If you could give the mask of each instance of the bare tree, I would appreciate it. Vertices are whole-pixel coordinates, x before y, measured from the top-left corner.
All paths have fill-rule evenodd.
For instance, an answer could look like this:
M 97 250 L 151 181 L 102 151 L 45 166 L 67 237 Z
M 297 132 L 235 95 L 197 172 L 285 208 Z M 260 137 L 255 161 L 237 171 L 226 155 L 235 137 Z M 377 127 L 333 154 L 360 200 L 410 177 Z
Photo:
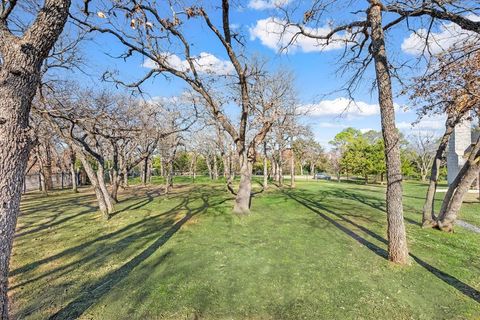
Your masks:
M 422 181 L 426 181 L 426 178 L 435 158 L 436 145 L 438 139 L 433 132 L 426 132 L 418 130 L 417 132 L 409 137 L 409 144 L 414 156 L 413 156 L 412 160 L 417 167 L 420 173 Z
M 310 38 L 318 41 L 318 47 L 326 46 L 334 42 L 344 43 L 350 47 L 344 51 L 343 57 L 345 61 L 344 70 L 353 70 L 353 75 L 346 88 L 350 95 L 362 78 L 367 67 L 373 63 L 375 68 L 376 83 L 380 108 L 382 132 L 384 140 L 388 184 L 386 194 L 388 247 L 389 259 L 394 262 L 401 264 L 408 264 L 408 251 L 403 217 L 402 190 L 402 179 L 400 155 L 400 143 L 399 134 L 395 124 L 395 112 L 394 108 L 390 65 L 388 60 L 384 32 L 400 22 L 395 20 L 385 24 L 382 21 L 383 2 L 379 0 L 368 0 L 368 5 L 365 9 L 355 12 L 360 15 L 357 20 L 344 24 L 332 26 L 331 31 L 326 34 L 312 32 L 313 29 L 307 27 L 309 23 L 318 23 L 325 11 L 333 5 L 340 6 L 339 1 L 315 1 L 313 5 L 301 18 L 302 22 L 295 22 L 290 15 L 286 14 L 285 30 L 297 30 L 292 38 L 288 40 L 288 45 L 295 43 L 296 39 L 301 36 Z M 288 36 L 292 34 L 286 32 L 283 36 Z M 365 56 L 365 49 L 369 49 Z
M 469 116 L 469 112 L 479 107 L 480 89 L 478 82 L 480 56 L 477 52 L 466 56 L 464 51 L 456 52 L 446 51 L 431 58 L 431 65 L 425 74 L 414 79 L 412 86 L 413 90 L 411 101 L 419 107 L 419 118 L 432 114 L 446 114 L 445 130 L 439 141 L 434 160 L 432 164 L 429 185 L 423 210 L 422 223 L 423 227 L 436 227 L 436 216 L 434 210 L 434 197 L 438 182 L 440 165 L 450 138 L 456 125 Z
M 480 168 L 480 136 L 474 145 L 470 148 L 468 159 L 461 169 L 459 173 L 449 187 L 442 203 L 442 206 L 437 221 L 439 230 L 450 232 L 452 230 L 464 198 L 475 179 L 479 178 Z

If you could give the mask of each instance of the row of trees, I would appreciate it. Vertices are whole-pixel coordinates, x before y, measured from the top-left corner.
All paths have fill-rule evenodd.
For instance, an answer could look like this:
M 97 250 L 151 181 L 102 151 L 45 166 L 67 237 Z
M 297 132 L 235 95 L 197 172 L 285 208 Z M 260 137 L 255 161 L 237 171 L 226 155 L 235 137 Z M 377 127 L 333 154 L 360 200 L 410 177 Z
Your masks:
M 375 180 L 384 183 L 384 176 L 386 173 L 384 144 L 381 132 L 371 130 L 363 133 L 359 130 L 352 128 L 346 128 L 335 136 L 330 143 L 334 149 L 330 152 L 329 162 L 328 162 L 330 170 L 336 174 L 339 180 L 341 174 L 348 177 L 353 175 L 363 177 L 368 184 L 369 176 L 374 176 Z M 439 140 L 435 133 L 426 131 L 418 130 L 405 138 L 400 132 L 400 146 L 401 166 L 403 175 L 415 179 L 426 181 L 432 165 L 435 154 L 435 150 Z M 443 169 L 445 169 L 445 163 L 443 163 Z
M 0 9 L 0 173 L 0 316 L 8 320 L 7 278 L 13 237 L 19 210 L 21 190 L 29 156 L 36 140 L 30 125 L 32 102 L 37 94 L 34 106 L 38 113 L 72 149 L 87 171 L 105 216 L 112 213 L 116 187 L 134 164 L 147 163 L 153 150 L 162 149 L 163 159 L 174 159 L 182 138 L 179 133 L 189 121 L 179 124 L 174 110 L 164 106 L 158 111 L 150 104 L 135 107 L 135 111 L 154 108 L 151 112 L 133 117 L 111 116 L 117 113 L 125 115 L 130 109 L 130 102 L 112 102 L 104 95 L 71 96 L 72 90 L 57 89 L 42 96 L 37 95 L 45 72 L 44 66 L 69 16 L 84 32 L 108 34 L 126 49 L 120 58 L 143 57 L 152 68 L 140 79 L 132 83 L 116 77 L 116 73 L 107 73 L 104 78 L 126 87 L 140 89 L 147 80 L 166 74 L 184 82 L 191 91 L 189 107 L 200 106 L 207 110 L 214 127 L 230 140 L 219 141 L 224 147 L 225 167 L 231 168 L 234 157 L 238 161 L 240 180 L 238 190 L 229 183 L 229 188 L 236 196 L 234 212 L 248 214 L 252 192 L 251 175 L 259 151 L 269 135 L 273 135 L 276 173 L 281 171 L 285 148 L 294 149 L 294 136 L 298 135 L 292 119 L 297 110 L 293 95 L 284 77 L 278 82 L 263 62 L 248 55 L 241 37 L 230 29 L 230 1 L 224 0 L 218 3 L 221 9 L 220 18 L 215 15 L 217 6 L 210 7 L 191 1 L 108 1 L 93 3 L 87 0 L 74 7 L 69 0 L 46 0 L 40 8 L 31 10 L 13 0 L 4 0 Z M 380 106 L 383 144 L 386 165 L 387 191 L 388 249 L 390 261 L 402 264 L 409 262 L 402 208 L 401 138 L 395 126 L 395 113 L 391 80 L 393 72 L 385 44 L 385 33 L 400 25 L 410 26 L 409 20 L 428 17 L 428 31 L 443 21 L 449 21 L 473 33 L 479 34 L 480 24 L 464 14 L 479 12 L 473 1 L 395 1 L 367 0 L 347 24 L 333 25 L 329 34 L 312 33 L 317 24 L 322 22 L 324 13 L 331 9 L 350 5 L 350 1 L 318 1 L 304 12 L 285 10 L 284 27 L 295 26 L 299 32 L 286 42 L 293 45 L 297 36 L 310 37 L 323 46 L 337 40 L 348 46 L 345 55 L 347 70 L 353 70 L 353 76 L 347 87 L 351 93 L 370 65 L 374 66 Z M 470 77 L 451 73 L 459 85 L 453 100 L 447 98 L 439 109 L 448 114 L 447 131 L 470 104 L 471 93 L 478 84 L 478 74 L 473 72 Z M 194 53 L 193 48 L 203 48 L 204 44 L 185 31 L 200 25 L 205 28 L 210 47 L 229 56 L 229 67 L 222 72 L 212 69 L 205 61 L 205 54 Z M 477 142 L 459 179 L 453 186 L 447 211 L 453 212 L 472 176 L 480 170 L 478 162 L 479 143 Z M 432 169 L 431 185 L 424 212 L 424 220 L 437 221 L 441 229 L 450 222 L 441 215 L 438 220 L 432 213 L 433 194 L 438 178 L 439 159 L 444 149 L 439 148 Z M 448 56 L 444 69 L 454 61 L 468 65 L 474 55 L 476 43 L 466 43 L 464 47 Z M 112 189 L 106 191 L 103 172 L 107 161 L 111 161 Z M 230 104 L 238 107 L 236 115 L 225 111 Z M 167 171 L 171 172 L 171 162 L 166 160 Z M 137 142 L 131 140 L 139 135 L 144 137 Z M 166 143 L 164 148 L 157 148 L 160 141 Z M 390 22 L 381 20 L 386 12 Z M 438 71 L 438 63 L 429 65 Z M 447 132 L 441 145 L 448 140 Z M 290 157 L 293 168 L 295 157 Z M 72 8 L 82 8 L 80 13 Z

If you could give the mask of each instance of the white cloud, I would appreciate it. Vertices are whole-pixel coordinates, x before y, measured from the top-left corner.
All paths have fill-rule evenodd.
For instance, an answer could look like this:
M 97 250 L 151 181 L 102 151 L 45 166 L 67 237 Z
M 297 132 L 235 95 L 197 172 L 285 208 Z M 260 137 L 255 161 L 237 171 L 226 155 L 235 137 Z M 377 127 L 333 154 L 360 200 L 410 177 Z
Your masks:
M 284 6 L 290 3 L 293 0 L 250 0 L 248 4 L 248 7 L 252 9 L 259 10 L 272 9 Z
M 404 121 L 400 122 L 397 123 L 397 128 L 407 130 L 427 130 L 425 131 L 431 130 L 435 131 L 436 130 L 440 130 L 444 128 L 445 124 L 445 116 L 441 115 L 437 116 L 435 116 L 421 119 L 418 123 L 412 123 Z
M 375 129 L 371 128 L 361 128 L 363 129 L 359 129 L 362 134 L 363 134 L 370 131 L 376 131 Z
M 195 69 L 199 72 L 207 74 L 226 75 L 234 72 L 234 68 L 231 62 L 227 60 L 222 60 L 209 53 L 203 52 L 194 58 Z M 164 59 L 164 62 L 171 67 L 181 71 L 190 71 L 189 63 L 185 60 L 182 60 L 179 56 L 169 53 L 163 53 L 160 55 L 160 59 Z M 142 65 L 143 67 L 150 68 L 156 68 L 156 63 L 150 59 L 147 59 Z
M 296 36 L 299 30 L 297 27 L 293 26 L 284 27 L 285 21 L 275 18 L 270 17 L 265 19 L 258 20 L 255 25 L 249 28 L 250 38 L 252 41 L 258 38 L 263 45 L 277 51 L 284 48 L 289 47 L 288 50 L 291 52 L 298 50 L 305 52 L 314 52 L 334 50 L 344 48 L 349 37 L 348 33 L 334 36 L 327 45 L 326 41 L 313 39 L 302 35 Z M 327 35 L 332 29 L 328 26 L 314 29 L 312 28 L 305 28 L 306 32 L 317 35 Z
M 412 55 L 419 55 L 423 53 L 429 53 L 436 54 L 448 49 L 453 49 L 462 47 L 467 43 L 476 43 L 480 42 L 480 36 L 476 33 L 464 30 L 455 23 L 446 23 L 441 25 L 440 30 L 436 32 L 430 31 L 430 35 L 426 29 L 420 29 L 410 34 L 409 37 L 404 39 L 401 45 L 401 49 L 406 53 Z M 480 17 L 471 15 L 466 18 L 468 18 L 474 21 L 479 21 Z M 428 48 L 425 46 L 428 42 Z
M 312 116 L 338 116 L 342 115 L 349 116 L 360 116 L 362 117 L 375 115 L 379 114 L 379 108 L 378 104 L 370 104 L 360 101 L 353 101 L 344 97 L 340 97 L 333 100 L 324 100 L 318 103 L 314 104 L 308 104 L 301 107 L 306 111 Z
M 316 125 L 317 126 L 321 128 L 345 128 L 348 126 L 339 123 L 333 122 L 322 122 Z

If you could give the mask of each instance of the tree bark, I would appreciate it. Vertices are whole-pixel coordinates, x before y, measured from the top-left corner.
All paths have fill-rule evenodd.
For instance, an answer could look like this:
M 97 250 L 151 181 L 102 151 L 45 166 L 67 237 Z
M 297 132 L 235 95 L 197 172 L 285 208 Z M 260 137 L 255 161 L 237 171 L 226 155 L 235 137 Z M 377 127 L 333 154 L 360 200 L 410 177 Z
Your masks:
M 449 232 L 453 231 L 453 227 L 456 220 L 461 207 L 465 196 L 468 192 L 473 183 L 478 176 L 480 172 L 480 164 L 478 160 L 470 166 L 465 174 L 461 178 L 460 182 L 455 190 L 454 194 L 450 201 L 449 200 L 448 206 L 444 211 L 440 212 L 438 220 L 438 228 L 443 231 Z
M 438 147 L 432 165 L 430 179 L 422 214 L 422 227 L 432 227 L 436 226 L 436 219 L 434 211 L 434 205 L 435 195 L 438 183 L 439 171 L 443 155 L 445 151 L 452 133 L 459 118 L 451 114 L 449 114 L 445 124 L 446 128 Z
M 70 164 L 70 170 L 72 185 L 72 191 L 75 193 L 79 192 L 78 191 L 77 181 L 77 177 L 75 169 L 76 156 L 75 153 L 71 147 L 69 148 Z
M 128 177 L 128 169 L 126 168 L 124 168 L 122 178 L 123 176 L 123 187 L 126 188 L 129 186 Z
M 370 4 L 370 8 L 368 14 L 368 19 L 371 29 L 372 47 L 371 51 L 375 62 L 376 77 L 381 115 L 382 134 L 384 139 L 387 173 L 387 186 L 386 199 L 388 227 L 388 253 L 390 261 L 400 264 L 408 264 L 408 252 L 403 214 L 402 193 L 403 195 L 400 150 L 400 141 L 398 131 L 395 125 L 395 112 L 393 103 L 392 92 L 391 79 L 387 57 L 382 21 L 382 4 L 380 0 L 369 0 Z
M 25 172 L 31 147 L 31 141 L 29 129 L 29 115 L 32 101 L 40 82 L 40 70 L 44 60 L 62 31 L 68 16 L 69 0 L 46 0 L 43 7 L 39 12 L 35 20 L 20 39 L 9 31 L 7 21 L 0 21 L 0 53 L 1 57 L 0 80 L 0 240 L 0 319 L 8 320 L 8 277 L 9 263 L 15 229 L 19 212 L 19 207 Z
M 291 188 L 295 188 L 295 164 L 293 148 L 291 148 L 290 168 L 290 172 L 291 176 L 290 186 Z
M 237 195 L 236 196 L 234 208 L 234 213 L 242 215 L 250 214 L 251 190 L 251 183 L 252 171 L 253 165 L 246 155 L 244 155 L 240 155 L 240 183 Z
M 45 146 L 45 164 L 43 173 L 44 181 L 44 187 L 45 187 L 44 191 L 47 192 L 53 189 L 52 170 L 52 160 L 51 153 L 50 144 L 47 143 Z
M 213 179 L 212 164 L 211 165 L 210 157 L 207 155 L 205 155 L 205 160 L 208 171 L 209 177 L 211 179 Z
M 266 189 L 268 188 L 268 167 L 267 148 L 267 144 L 268 143 L 264 142 L 263 149 L 264 153 L 263 162 L 263 188 Z
M 110 195 L 107 188 L 104 177 L 104 168 L 102 163 L 98 163 L 98 168 L 96 173 L 98 184 L 103 195 L 105 203 L 106 203 L 108 214 L 110 214 L 114 212 L 113 200 Z M 109 217 L 110 216 L 105 217 L 108 219 Z
M 213 178 L 214 180 L 218 180 L 218 170 L 217 157 L 214 153 L 213 158 Z
M 278 178 L 278 182 L 279 186 L 283 186 L 283 167 L 282 165 L 283 161 L 282 150 L 279 150 L 279 159 L 277 164 Z
M 480 172 L 480 165 L 479 161 L 480 153 L 480 137 L 476 142 L 466 162 L 462 167 L 459 173 L 451 185 L 450 185 L 444 198 L 437 222 L 440 230 L 447 231 L 452 231 L 457 216 L 463 202 L 464 197 Z
M 110 202 L 110 207 L 105 198 L 105 193 L 103 192 L 98 179 L 99 175 L 95 172 L 85 156 L 79 151 L 78 155 L 86 173 L 91 183 L 93 188 L 99 205 L 99 209 L 105 219 L 109 219 L 110 213 L 114 210 L 110 211 L 113 207 Z

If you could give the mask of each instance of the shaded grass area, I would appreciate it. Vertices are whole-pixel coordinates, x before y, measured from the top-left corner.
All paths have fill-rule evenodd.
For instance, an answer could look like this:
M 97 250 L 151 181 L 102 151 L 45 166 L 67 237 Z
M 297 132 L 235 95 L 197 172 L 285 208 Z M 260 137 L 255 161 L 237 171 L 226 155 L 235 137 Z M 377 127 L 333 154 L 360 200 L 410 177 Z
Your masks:
M 171 195 L 163 195 L 160 187 L 132 187 L 128 193 L 122 194 L 117 214 L 108 222 L 102 220 L 95 207 L 94 197 L 87 189 L 78 194 L 59 192 L 47 198 L 32 193 L 24 198 L 15 244 L 10 283 L 14 317 L 25 319 L 226 319 L 394 319 L 477 319 L 480 315 L 480 236 L 460 228 L 452 234 L 420 229 L 419 224 L 425 186 L 417 183 L 405 184 L 405 214 L 409 245 L 412 253 L 412 265 L 408 267 L 394 266 L 386 260 L 386 230 L 384 187 L 322 181 L 318 182 L 297 182 L 297 189 L 271 187 L 269 191 L 254 197 L 252 215 L 242 218 L 231 215 L 232 199 L 221 184 L 198 183 L 178 186 Z M 480 204 L 470 203 L 465 212 L 480 211 Z

